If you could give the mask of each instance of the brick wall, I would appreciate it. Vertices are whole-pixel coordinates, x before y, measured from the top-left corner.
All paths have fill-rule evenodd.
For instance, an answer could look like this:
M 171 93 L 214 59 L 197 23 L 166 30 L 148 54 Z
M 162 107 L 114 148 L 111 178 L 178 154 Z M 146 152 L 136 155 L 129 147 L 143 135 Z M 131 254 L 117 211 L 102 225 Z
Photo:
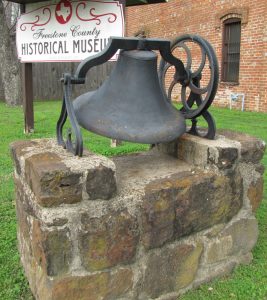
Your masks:
M 219 87 L 215 101 L 216 105 L 229 107 L 230 97 L 231 93 L 245 93 L 245 110 L 267 112 L 267 22 L 267 4 L 266 0 L 258 0 L 254 1 L 248 0 L 201 0 L 197 1 L 189 0 L 185 1 L 179 0 L 169 0 L 169 2 L 160 4 L 132 7 L 127 8 L 126 13 L 126 32 L 128 36 L 132 36 L 141 29 L 145 30 L 149 35 L 149 37 L 158 37 L 172 39 L 182 34 L 186 33 L 199 34 L 208 40 L 214 46 L 220 66 L 221 65 L 222 49 L 222 21 L 225 15 L 234 17 L 237 16 L 241 18 L 241 48 L 239 80 L 239 84 L 236 85 L 224 83 L 220 81 Z M 241 98 L 232 105 L 237 109 L 241 109 Z

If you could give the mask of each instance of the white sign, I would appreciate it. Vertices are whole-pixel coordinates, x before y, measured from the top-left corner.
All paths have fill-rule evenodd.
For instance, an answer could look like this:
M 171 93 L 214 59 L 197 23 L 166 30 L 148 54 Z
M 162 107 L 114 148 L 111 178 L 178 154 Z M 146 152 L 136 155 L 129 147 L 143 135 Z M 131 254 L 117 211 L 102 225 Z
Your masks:
M 124 36 L 124 24 L 123 5 L 118 1 L 107 0 L 101 1 L 77 1 L 61 0 L 56 3 L 47 5 L 36 8 L 36 3 L 33 10 L 27 9 L 26 13 L 21 15 L 17 23 L 17 29 L 16 36 L 18 57 L 23 62 L 74 61 L 80 61 L 103 50 L 109 41 L 110 36 Z M 116 59 L 116 55 L 112 59 Z

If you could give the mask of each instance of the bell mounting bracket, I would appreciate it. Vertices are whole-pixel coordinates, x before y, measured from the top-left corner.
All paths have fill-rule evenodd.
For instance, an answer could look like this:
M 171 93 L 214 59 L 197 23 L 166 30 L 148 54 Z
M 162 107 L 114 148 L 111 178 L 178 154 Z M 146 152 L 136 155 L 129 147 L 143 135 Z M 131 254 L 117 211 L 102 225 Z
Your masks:
M 174 87 L 178 86 L 181 90 L 180 97 L 182 104 L 182 108 L 180 109 L 186 119 L 191 119 L 192 126 L 188 131 L 188 133 L 210 139 L 214 139 L 216 132 L 216 127 L 215 122 L 212 116 L 208 111 L 208 109 L 215 97 L 217 91 L 219 76 L 218 62 L 214 50 L 208 41 L 197 35 L 186 34 L 178 37 L 171 42 L 171 52 L 174 53 L 176 49 L 183 50 L 186 55 L 186 63 L 184 67 L 188 75 L 187 80 L 182 81 L 179 73 L 175 70 L 172 80 L 168 88 L 167 88 L 165 84 L 168 70 L 173 66 L 164 59 L 161 60 L 159 68 L 159 73 L 160 83 L 163 91 L 169 100 L 170 102 L 174 96 Z M 199 116 L 202 116 L 207 123 L 208 127 L 207 132 L 201 133 L 198 129 L 197 124 Z M 192 54 L 195 48 L 198 48 L 201 58 L 199 63 L 192 62 L 194 57 Z M 187 88 L 190 93 L 187 93 Z M 203 81 L 204 86 L 201 85 Z
M 218 83 L 218 66 L 215 54 L 212 48 L 207 41 L 197 36 L 187 35 L 176 39 L 172 43 L 168 40 L 160 39 L 132 38 L 127 38 L 111 37 L 107 47 L 101 52 L 82 61 L 79 65 L 74 75 L 67 73 L 63 74 L 62 82 L 64 91 L 61 111 L 56 130 L 58 144 L 70 151 L 75 155 L 82 156 L 83 152 L 83 140 L 79 124 L 76 117 L 71 99 L 71 84 L 84 84 L 87 72 L 93 67 L 105 63 L 115 55 L 118 50 L 158 50 L 162 58 L 159 70 L 159 75 L 161 87 L 170 102 L 174 85 L 178 84 L 182 86 L 182 91 L 181 96 L 183 106 L 181 110 L 185 118 L 192 120 L 192 126 L 188 133 L 199 135 L 196 124 L 198 116 L 202 115 L 208 124 L 208 132 L 205 137 L 210 138 L 214 138 L 215 134 L 215 124 L 213 119 L 207 110 L 214 99 Z M 193 41 L 201 47 L 202 55 L 202 60 L 197 72 L 191 72 L 191 54 L 188 47 L 184 43 L 189 40 Z M 206 57 L 208 57 L 211 74 L 211 78 L 206 88 L 200 88 L 201 73 L 204 67 L 206 61 Z M 175 73 L 171 85 L 167 94 L 164 82 L 167 70 L 174 65 Z M 187 66 L 181 60 L 173 55 L 173 50 L 177 47 L 183 47 L 188 55 Z M 63 128 L 66 121 L 68 116 L 72 128 L 67 130 L 67 135 L 65 141 L 63 135 Z M 185 91 L 188 86 L 191 92 L 187 99 Z M 203 100 L 202 94 L 207 94 Z M 195 103 L 198 108 L 192 108 Z

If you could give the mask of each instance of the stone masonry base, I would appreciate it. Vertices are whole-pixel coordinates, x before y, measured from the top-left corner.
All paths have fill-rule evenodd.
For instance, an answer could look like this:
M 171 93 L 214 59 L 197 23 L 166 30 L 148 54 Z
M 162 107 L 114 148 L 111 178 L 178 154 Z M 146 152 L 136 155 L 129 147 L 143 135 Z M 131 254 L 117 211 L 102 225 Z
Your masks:
M 252 258 L 251 251 L 257 241 L 258 229 L 254 213 L 262 198 L 263 181 L 262 176 L 264 169 L 260 162 L 265 149 L 264 143 L 258 139 L 239 133 L 221 130 L 216 140 L 212 141 L 185 134 L 183 137 L 172 143 L 159 145 L 148 152 L 108 158 L 88 152 L 81 158 L 75 157 L 56 145 L 55 141 L 46 139 L 14 142 L 11 146 L 15 167 L 16 205 L 18 224 L 18 238 L 21 261 L 34 296 L 42 300 L 116 300 L 175 299 L 182 293 L 214 278 L 229 273 L 237 264 L 250 262 Z

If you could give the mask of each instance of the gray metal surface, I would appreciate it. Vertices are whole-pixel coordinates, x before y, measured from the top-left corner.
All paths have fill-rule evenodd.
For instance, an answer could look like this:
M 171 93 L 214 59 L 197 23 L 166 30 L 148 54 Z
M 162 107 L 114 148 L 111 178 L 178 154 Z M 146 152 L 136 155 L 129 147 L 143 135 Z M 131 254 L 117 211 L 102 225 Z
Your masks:
M 130 51 L 122 51 L 116 66 L 110 76 L 98 90 L 94 92 L 89 92 L 78 97 L 73 103 L 75 114 L 78 122 L 82 127 L 86 129 L 107 137 L 128 141 L 152 144 L 154 143 L 165 142 L 173 140 L 185 132 L 185 120 L 181 112 L 175 109 L 169 102 L 163 93 L 159 84 L 159 79 L 157 73 L 157 56 L 153 51 L 134 50 Z
M 207 41 L 196 35 L 186 35 L 176 39 L 172 45 L 169 40 L 157 39 L 111 37 L 107 47 L 100 53 L 86 59 L 80 63 L 74 75 L 65 72 L 63 79 L 64 87 L 64 93 L 61 112 L 57 124 L 57 137 L 58 143 L 76 155 L 82 156 L 83 150 L 83 141 L 80 126 L 90 131 L 115 139 L 136 142 L 153 144 L 171 141 L 183 134 L 186 130 L 185 119 L 192 119 L 192 127 L 188 132 L 211 139 L 215 136 L 216 128 L 214 120 L 207 110 L 215 97 L 218 84 L 218 64 L 214 50 Z M 71 85 L 85 84 L 87 73 L 94 67 L 106 62 L 116 54 L 119 49 L 121 50 L 119 59 L 111 75 L 98 90 L 81 95 L 73 103 L 71 99 Z M 196 43 L 200 46 L 202 54 L 202 61 L 196 72 L 191 72 L 191 55 L 189 49 L 184 43 L 188 41 Z M 178 111 L 172 106 L 170 96 L 175 84 L 181 85 L 183 107 Z M 167 95 L 164 84 L 166 70 L 171 66 L 175 67 L 175 72 L 171 87 Z M 200 84 L 203 69 L 207 58 L 210 71 L 210 79 L 207 86 L 202 88 Z M 172 50 L 177 46 L 185 49 L 188 55 L 186 67 L 180 59 L 173 55 Z M 197 127 L 197 118 L 203 116 L 208 125 L 208 133 L 200 134 Z M 68 117 L 72 127 L 67 132 L 66 139 L 63 135 L 63 128 Z M 158 50 L 162 58 L 158 77 L 157 70 L 157 57 L 153 50 Z M 187 99 L 185 91 L 189 87 L 191 91 Z

